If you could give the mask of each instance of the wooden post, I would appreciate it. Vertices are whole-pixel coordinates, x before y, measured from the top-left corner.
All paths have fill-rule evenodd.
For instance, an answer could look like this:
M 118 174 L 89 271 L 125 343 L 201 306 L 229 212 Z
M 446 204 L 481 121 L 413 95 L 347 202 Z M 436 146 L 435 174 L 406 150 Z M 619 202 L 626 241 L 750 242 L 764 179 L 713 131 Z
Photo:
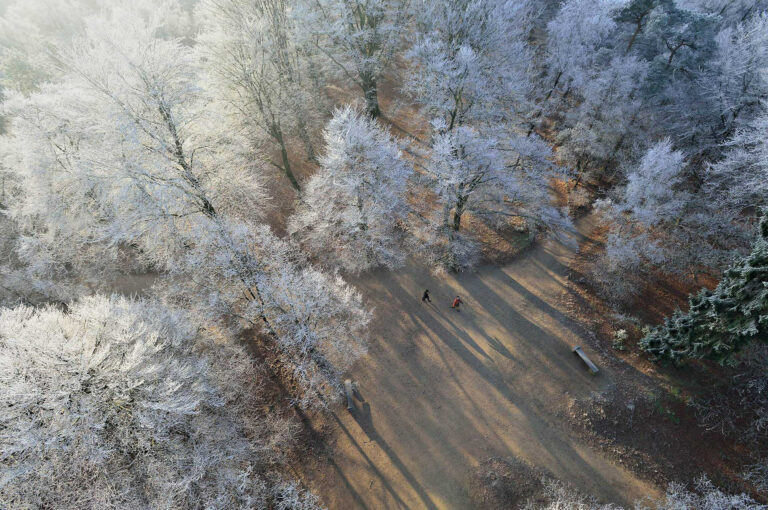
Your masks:
M 348 411 L 352 412 L 355 410 L 354 397 L 354 393 L 351 379 L 345 379 L 344 384 L 345 393 L 347 400 L 347 407 Z

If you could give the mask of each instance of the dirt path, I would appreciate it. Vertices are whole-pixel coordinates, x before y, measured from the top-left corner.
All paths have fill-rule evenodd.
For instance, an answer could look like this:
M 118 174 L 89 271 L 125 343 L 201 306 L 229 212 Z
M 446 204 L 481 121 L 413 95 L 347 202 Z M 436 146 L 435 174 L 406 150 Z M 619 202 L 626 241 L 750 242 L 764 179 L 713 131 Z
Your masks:
M 330 509 L 429 508 L 471 509 L 468 491 L 469 470 L 485 457 L 517 455 L 607 502 L 627 503 L 658 491 L 572 437 L 564 424 L 559 424 L 555 414 L 566 393 L 581 397 L 611 384 L 611 373 L 605 371 L 593 378 L 571 352 L 571 345 L 580 343 L 577 325 L 568 321 L 558 308 L 568 261 L 574 250 L 556 241 L 547 241 L 529 251 L 508 267 L 485 267 L 474 273 L 435 278 L 421 265 L 411 264 L 396 273 L 382 271 L 367 275 L 355 282 L 375 311 L 369 355 L 358 363 L 350 375 L 357 382 L 365 402 L 355 415 L 339 408 L 330 419 L 334 436 L 329 459 L 306 469 L 305 477 Z M 460 294 L 466 303 L 458 314 L 449 307 L 453 295 Z M 434 304 L 422 304 L 419 299 L 424 288 L 430 289 Z M 577 224 L 581 233 L 589 233 L 593 226 L 589 217 Z M 585 349 L 599 365 L 599 356 Z

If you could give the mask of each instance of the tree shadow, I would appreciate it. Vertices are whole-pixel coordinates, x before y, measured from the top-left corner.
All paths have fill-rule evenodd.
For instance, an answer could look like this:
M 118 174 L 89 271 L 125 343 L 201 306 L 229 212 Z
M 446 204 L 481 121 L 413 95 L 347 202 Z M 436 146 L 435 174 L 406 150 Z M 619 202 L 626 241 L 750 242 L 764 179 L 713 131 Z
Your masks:
M 596 381 L 584 371 L 567 344 L 569 332 L 578 338 L 580 326 L 500 270 L 492 276 L 498 285 L 515 292 L 537 310 L 533 321 L 497 292 L 495 282 L 476 277 L 470 280 L 438 281 L 426 272 L 410 271 L 377 274 L 360 286 L 367 290 L 366 297 L 377 309 L 375 331 L 380 331 L 372 341 L 371 355 L 376 357 L 379 369 L 373 373 L 377 398 L 385 398 L 384 408 L 396 407 L 398 399 L 408 399 L 409 416 L 378 415 L 378 425 L 385 424 L 383 429 L 420 476 L 417 480 L 377 431 L 370 404 L 364 401 L 355 420 L 368 438 L 380 446 L 393 466 L 397 467 L 423 500 L 431 500 L 418 482 L 430 473 L 442 473 L 440 462 L 464 462 L 468 455 L 477 456 L 477 447 L 455 442 L 461 438 L 475 437 L 495 454 L 510 455 L 519 450 L 540 456 L 539 462 L 555 467 L 583 488 L 592 487 L 605 497 L 626 503 L 626 496 L 608 483 L 614 479 L 602 464 L 595 464 L 598 457 L 557 423 L 540 395 L 525 394 L 537 385 L 532 377 L 520 384 L 508 379 L 499 367 L 506 367 L 506 360 L 514 361 L 517 370 L 540 376 L 552 390 L 570 389 L 575 377 L 587 391 Z M 492 317 L 504 316 L 497 325 L 510 331 L 510 337 L 498 331 L 495 323 L 486 324 L 469 308 L 458 313 L 450 311 L 450 300 L 457 292 L 457 284 L 463 287 L 458 293 L 470 296 L 474 290 L 484 296 L 477 308 Z M 534 320 L 547 314 L 565 327 L 565 331 L 554 333 L 540 327 Z M 434 467 L 413 456 L 421 451 L 419 443 L 427 444 Z M 499 416 L 506 416 L 525 429 L 519 434 L 498 422 Z M 466 483 L 452 469 L 446 469 L 443 479 L 454 485 Z M 428 307 L 419 302 L 423 288 L 430 288 L 434 305 Z M 429 382 L 441 370 L 445 372 L 445 384 L 434 386 Z M 451 426 L 461 426 L 467 432 L 458 436 L 451 434 Z M 526 350 L 513 353 L 510 347 L 520 342 Z M 406 441 L 391 438 L 392 433 L 411 436 Z M 510 410 L 499 413 L 490 411 L 494 406 Z M 468 377 L 465 366 L 480 377 Z M 458 399 L 462 403 L 456 406 L 449 403 Z
M 552 427 L 547 421 L 542 420 L 540 412 L 524 402 L 531 396 L 521 396 L 504 381 L 503 375 L 492 368 L 465 346 L 465 341 L 469 336 L 458 328 L 453 332 L 434 318 L 428 321 L 421 320 L 419 327 L 433 341 L 448 347 L 468 366 L 501 395 L 507 402 L 519 409 L 526 419 L 536 424 L 531 428 L 539 443 L 550 455 L 556 465 L 560 467 L 561 472 L 573 472 L 576 465 L 581 473 L 593 473 L 586 480 L 601 478 L 597 472 L 565 438 L 568 433 Z M 593 385 L 592 379 L 580 367 L 578 359 L 574 359 L 569 348 L 557 349 L 551 340 L 546 342 L 532 342 L 538 351 L 542 351 L 547 359 L 556 360 L 563 386 L 567 388 L 567 381 L 573 378 L 581 378 Z M 553 335 L 543 330 L 513 309 L 505 309 L 506 313 L 513 314 L 528 338 L 549 338 L 554 340 Z M 507 354 L 509 359 L 515 358 L 499 340 L 488 334 L 481 328 L 476 328 L 493 348 L 498 347 Z M 624 496 L 616 489 L 603 487 L 602 492 L 617 501 L 627 502 Z M 475 406 L 470 395 L 464 392 L 465 397 L 476 411 L 475 418 L 487 423 L 483 414 L 483 410 Z M 390 285 L 390 301 L 405 293 L 398 290 L 399 284 L 393 281 Z M 449 315 L 443 316 L 453 326 L 453 320 L 470 319 L 471 314 L 467 313 L 463 316 Z M 544 372 L 552 366 L 539 362 L 543 366 L 535 370 Z M 489 288 L 490 295 L 496 296 L 495 303 L 504 301 Z M 492 309 L 496 306 L 484 302 L 480 305 L 486 309 Z M 454 378 L 458 386 L 463 390 L 463 384 Z M 361 427 L 373 426 L 363 421 Z M 495 307 L 495 313 L 501 313 L 501 308 Z M 470 344 L 477 345 L 472 339 Z
M 352 434 L 342 422 L 334 411 L 331 415 L 339 428 L 343 431 L 358 452 L 368 465 L 375 475 L 380 481 L 382 485 L 398 503 L 402 508 L 407 508 L 406 504 L 395 490 L 381 471 L 377 468 L 375 464 L 357 442 Z M 357 495 L 356 500 L 359 498 L 359 494 L 350 486 L 349 487 L 353 495 Z M 346 477 L 342 476 L 345 481 Z
M 512 354 L 506 347 L 506 346 L 495 337 L 488 335 L 486 339 L 490 346 L 498 353 L 506 358 L 512 360 L 516 359 Z
M 536 295 L 505 272 L 500 270 L 498 274 L 503 283 L 517 293 L 527 302 L 556 320 L 564 327 L 568 329 L 574 329 L 577 325 L 572 319 Z M 481 283 L 491 292 L 496 293 L 488 285 L 481 281 Z M 567 289 L 565 285 L 559 283 L 564 291 Z
M 392 464 L 397 468 L 402 475 L 416 492 L 426 508 L 433 510 L 437 510 L 437 507 L 428 494 L 404 464 L 400 458 L 384 439 L 377 432 L 373 422 L 370 403 L 365 402 L 355 411 L 351 412 L 355 420 L 369 439 L 375 442 L 387 456 Z

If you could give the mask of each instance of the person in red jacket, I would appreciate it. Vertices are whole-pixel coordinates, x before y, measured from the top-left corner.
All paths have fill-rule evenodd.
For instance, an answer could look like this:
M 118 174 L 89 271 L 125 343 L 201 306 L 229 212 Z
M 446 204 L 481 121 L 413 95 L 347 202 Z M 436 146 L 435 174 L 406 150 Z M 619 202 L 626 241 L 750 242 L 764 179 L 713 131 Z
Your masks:
M 458 295 L 457 295 L 453 301 L 451 308 L 457 310 L 455 311 L 460 311 L 459 308 L 460 304 L 463 303 L 463 302 Z

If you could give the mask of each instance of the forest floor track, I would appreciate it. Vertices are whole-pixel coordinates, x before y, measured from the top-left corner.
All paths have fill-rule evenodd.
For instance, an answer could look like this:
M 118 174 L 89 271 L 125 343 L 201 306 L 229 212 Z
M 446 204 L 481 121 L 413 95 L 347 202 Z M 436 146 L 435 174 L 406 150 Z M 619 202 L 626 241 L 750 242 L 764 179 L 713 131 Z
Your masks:
M 579 244 L 587 242 L 595 226 L 592 216 L 577 221 L 577 230 L 566 243 L 550 238 L 521 254 L 515 262 L 504 267 L 488 266 L 467 273 L 434 277 L 425 266 L 412 262 L 396 272 L 376 271 L 353 280 L 375 312 L 368 355 L 359 361 L 349 375 L 358 385 L 363 400 L 353 414 L 340 405 L 329 417 L 317 417 L 315 425 L 330 432 L 327 456 L 303 468 L 303 476 L 330 509 L 471 509 L 469 483 L 471 468 L 490 456 L 518 456 L 605 502 L 628 503 L 645 496 L 659 496 L 659 490 L 580 441 L 558 414 L 567 397 L 584 397 L 612 386 L 613 372 L 601 365 L 601 357 L 587 346 L 583 348 L 602 370 L 594 377 L 571 351 L 573 345 L 582 344 L 585 332 L 564 313 L 562 299 L 568 266 Z M 454 296 L 459 294 L 465 303 L 459 313 L 449 307 Z M 423 289 L 429 288 L 433 303 L 421 303 Z

